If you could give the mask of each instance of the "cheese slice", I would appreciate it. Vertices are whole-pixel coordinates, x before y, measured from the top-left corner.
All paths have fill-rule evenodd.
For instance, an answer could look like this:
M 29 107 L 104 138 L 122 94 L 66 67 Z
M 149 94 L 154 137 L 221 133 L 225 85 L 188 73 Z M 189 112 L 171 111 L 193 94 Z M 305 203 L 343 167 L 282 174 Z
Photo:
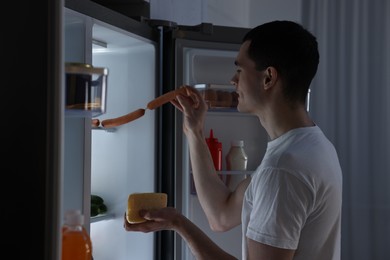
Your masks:
M 132 224 L 137 223 L 141 223 L 147 220 L 139 216 L 139 211 L 143 209 L 146 210 L 160 209 L 166 207 L 167 207 L 167 193 L 133 193 L 128 196 L 128 202 L 126 214 L 126 218 L 128 222 Z

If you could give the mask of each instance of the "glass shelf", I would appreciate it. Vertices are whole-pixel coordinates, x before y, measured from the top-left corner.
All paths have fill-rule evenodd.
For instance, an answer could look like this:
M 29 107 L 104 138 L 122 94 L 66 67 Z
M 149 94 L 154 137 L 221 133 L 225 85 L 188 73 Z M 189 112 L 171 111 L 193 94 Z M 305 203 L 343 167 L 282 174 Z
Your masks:
M 114 128 L 106 128 L 102 127 L 98 126 L 100 127 L 92 127 L 92 130 L 103 130 L 109 132 L 114 132 L 118 129 Z
M 217 174 L 226 175 L 249 175 L 253 173 L 253 171 L 229 171 L 226 170 L 222 171 L 217 171 Z
M 216 172 L 224 183 L 226 184 L 224 185 L 229 185 L 229 181 L 231 177 L 236 176 L 240 178 L 246 178 L 250 176 L 255 171 L 247 171 L 249 170 L 243 171 L 230 171 L 224 170 L 222 171 L 218 171 Z M 191 169 L 190 172 L 190 194 L 195 195 L 197 194 L 193 178 L 193 174 Z
M 247 171 L 249 170 L 241 171 L 233 171 L 224 170 L 220 171 L 216 171 L 217 174 L 222 175 L 250 175 L 255 171 Z M 190 174 L 192 174 L 192 168 L 190 171 Z
M 101 221 L 114 219 L 114 217 L 115 217 L 113 213 L 110 213 L 106 214 L 100 214 L 96 216 L 92 217 L 91 216 L 90 222 L 92 223 Z

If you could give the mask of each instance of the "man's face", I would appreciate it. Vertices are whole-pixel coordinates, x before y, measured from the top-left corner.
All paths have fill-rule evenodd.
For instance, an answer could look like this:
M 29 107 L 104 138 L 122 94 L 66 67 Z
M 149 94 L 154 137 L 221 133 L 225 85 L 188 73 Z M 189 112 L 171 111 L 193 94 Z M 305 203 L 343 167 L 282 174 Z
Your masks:
M 236 91 L 238 95 L 238 111 L 243 112 L 254 113 L 260 104 L 261 104 L 262 80 L 264 77 L 264 73 L 261 71 L 257 71 L 255 66 L 255 62 L 249 58 L 248 54 L 248 50 L 250 42 L 246 40 L 241 46 L 235 62 L 236 66 L 236 71 L 231 81 L 236 87 Z

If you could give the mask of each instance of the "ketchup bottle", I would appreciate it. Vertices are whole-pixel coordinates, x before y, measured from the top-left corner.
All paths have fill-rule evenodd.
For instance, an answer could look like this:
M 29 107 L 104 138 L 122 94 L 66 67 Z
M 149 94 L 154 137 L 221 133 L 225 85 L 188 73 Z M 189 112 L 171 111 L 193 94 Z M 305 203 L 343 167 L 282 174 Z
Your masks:
M 207 144 L 211 155 L 212 157 L 213 163 L 216 171 L 221 171 L 222 169 L 222 143 L 217 141 L 219 140 L 213 136 L 213 131 L 214 130 L 210 129 L 210 136 L 207 138 L 205 138 Z M 196 194 L 196 190 L 194 182 L 192 177 L 191 178 L 191 194 Z M 218 174 L 221 179 L 222 179 L 222 175 Z M 192 172 L 191 175 L 192 176 Z
M 210 129 L 210 134 L 209 138 L 206 138 L 206 142 L 210 151 L 216 171 L 221 171 L 222 169 L 222 143 L 218 141 L 218 139 L 213 137 L 215 136 L 213 134 L 213 129 Z

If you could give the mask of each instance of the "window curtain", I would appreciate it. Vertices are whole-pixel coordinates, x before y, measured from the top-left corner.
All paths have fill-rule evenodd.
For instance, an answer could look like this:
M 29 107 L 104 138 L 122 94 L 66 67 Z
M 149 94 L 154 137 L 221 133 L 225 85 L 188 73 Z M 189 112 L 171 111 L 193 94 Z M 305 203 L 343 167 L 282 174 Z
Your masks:
M 302 24 L 318 38 L 320 53 L 320 63 L 317 75 L 311 84 L 310 113 L 312 117 L 334 144 L 338 152 L 343 173 L 342 249 L 341 250 L 342 260 L 388 260 L 390 256 L 390 0 L 302 0 Z

